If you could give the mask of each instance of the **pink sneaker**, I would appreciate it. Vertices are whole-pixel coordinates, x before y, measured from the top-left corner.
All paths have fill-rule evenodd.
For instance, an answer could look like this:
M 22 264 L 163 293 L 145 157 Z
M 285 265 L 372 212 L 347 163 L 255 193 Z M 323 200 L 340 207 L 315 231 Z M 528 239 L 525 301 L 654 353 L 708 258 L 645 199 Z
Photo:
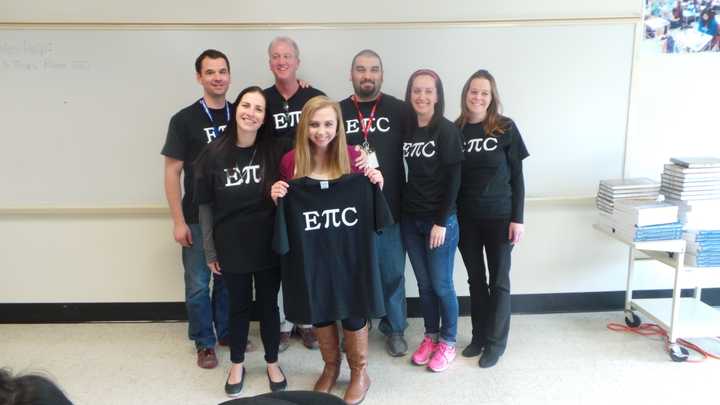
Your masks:
M 449 366 L 456 356 L 456 350 L 454 346 L 448 346 L 445 342 L 441 342 L 437 344 L 437 345 L 432 357 L 429 362 L 428 367 L 431 370 L 435 372 L 440 372 L 446 370 Z
M 425 336 L 418 348 L 412 356 L 412 362 L 416 365 L 426 365 L 430 360 L 431 356 L 435 350 L 437 344 L 433 342 L 430 337 Z

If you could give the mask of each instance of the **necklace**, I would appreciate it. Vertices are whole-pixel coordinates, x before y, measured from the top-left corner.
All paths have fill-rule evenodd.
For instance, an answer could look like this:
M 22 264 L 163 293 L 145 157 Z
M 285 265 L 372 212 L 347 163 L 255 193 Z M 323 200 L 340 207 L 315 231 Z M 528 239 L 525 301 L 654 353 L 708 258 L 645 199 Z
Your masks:
M 257 147 L 253 146 L 253 151 L 251 155 L 250 159 L 246 165 L 244 166 L 251 166 L 253 162 L 256 155 L 257 149 Z M 240 148 L 244 148 L 238 144 L 236 144 L 236 147 Z

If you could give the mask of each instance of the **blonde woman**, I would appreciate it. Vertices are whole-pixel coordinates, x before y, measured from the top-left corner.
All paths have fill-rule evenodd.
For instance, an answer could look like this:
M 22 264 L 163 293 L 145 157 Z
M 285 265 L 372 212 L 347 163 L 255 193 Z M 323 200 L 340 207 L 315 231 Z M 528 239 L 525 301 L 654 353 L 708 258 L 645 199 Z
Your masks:
M 375 240 L 370 233 L 393 221 L 379 188 L 383 182 L 382 174 L 376 169 L 361 168 L 352 164 L 361 153 L 347 146 L 339 104 L 322 95 L 311 99 L 304 106 L 296 135 L 296 147 L 281 159 L 280 169 L 282 181 L 276 182 L 271 189 L 271 197 L 279 204 L 275 238 L 277 250 L 279 222 L 287 220 L 289 236 L 283 235 L 286 247 L 283 259 L 283 272 L 286 315 L 292 321 L 312 323 L 315 329 L 325 367 L 314 387 L 315 391 L 330 392 L 339 375 L 341 359 L 337 321 L 341 321 L 348 362 L 351 369 L 351 380 L 344 397 L 346 403 L 357 404 L 363 400 L 370 384 L 367 372 L 368 330 L 366 319 L 385 315 L 382 290 L 374 247 Z M 290 230 L 292 220 L 302 222 L 301 229 Z M 308 204 L 312 207 L 319 211 L 308 211 Z M 365 173 L 366 179 L 357 173 Z M 303 209 L 296 208 L 304 203 Z

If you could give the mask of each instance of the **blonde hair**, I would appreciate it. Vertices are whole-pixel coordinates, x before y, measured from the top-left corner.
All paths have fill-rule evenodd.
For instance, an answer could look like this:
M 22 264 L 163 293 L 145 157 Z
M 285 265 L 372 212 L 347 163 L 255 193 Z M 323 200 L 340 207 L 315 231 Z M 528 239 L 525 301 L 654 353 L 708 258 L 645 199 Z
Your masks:
M 312 172 L 315 165 L 313 157 L 313 152 L 314 146 L 309 138 L 308 130 L 310 121 L 312 117 L 318 110 L 330 107 L 334 110 L 337 122 L 336 135 L 328 146 L 328 157 L 327 161 L 332 178 L 336 178 L 351 172 L 350 159 L 348 155 L 346 137 L 343 123 L 341 110 L 339 104 L 325 96 L 316 96 L 306 102 L 301 113 L 300 121 L 297 128 L 296 139 L 296 143 L 294 151 L 295 163 L 295 172 L 293 178 L 299 178 L 309 176 Z

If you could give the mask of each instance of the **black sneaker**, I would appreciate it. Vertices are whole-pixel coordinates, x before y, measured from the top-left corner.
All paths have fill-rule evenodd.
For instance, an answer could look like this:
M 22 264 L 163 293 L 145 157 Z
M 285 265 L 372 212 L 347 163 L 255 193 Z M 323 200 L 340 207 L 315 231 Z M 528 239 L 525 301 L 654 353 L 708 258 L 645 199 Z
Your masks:
M 468 358 L 477 356 L 481 354 L 483 350 L 484 346 L 484 344 L 475 341 L 471 341 L 471 343 L 463 349 L 462 353 L 461 353 L 463 357 L 468 357 Z
M 496 365 L 502 355 L 490 350 L 485 350 L 479 360 L 479 368 L 490 368 Z
M 406 355 L 408 351 L 408 346 L 403 336 L 399 334 L 392 334 L 386 338 L 386 350 L 389 355 L 393 357 L 400 357 Z

